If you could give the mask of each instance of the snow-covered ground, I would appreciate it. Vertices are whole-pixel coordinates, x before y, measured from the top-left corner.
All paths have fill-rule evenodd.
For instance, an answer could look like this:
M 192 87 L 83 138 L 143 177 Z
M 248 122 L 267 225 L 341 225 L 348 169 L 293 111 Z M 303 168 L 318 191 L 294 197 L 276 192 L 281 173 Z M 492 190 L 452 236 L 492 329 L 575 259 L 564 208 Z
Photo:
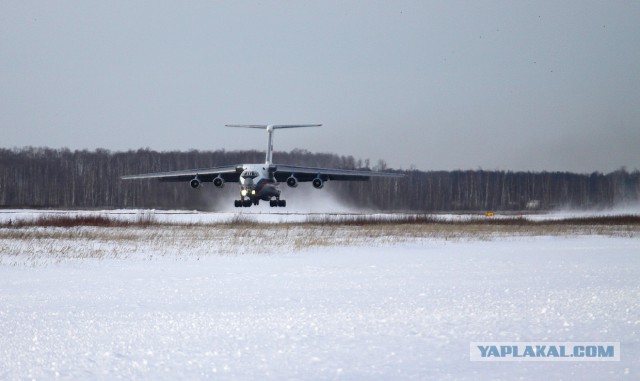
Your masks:
M 41 237 L 28 242 L 5 242 L 1 256 L 18 247 L 44 257 L 51 250 L 74 254 L 69 260 L 48 262 L 0 260 L 0 380 L 27 379 L 273 379 L 350 380 L 373 379 L 503 379 L 639 379 L 640 375 L 640 241 L 639 236 L 484 236 L 450 240 L 443 236 L 393 240 L 378 237 L 344 245 L 272 245 L 259 247 L 264 237 L 252 237 L 242 251 L 225 252 L 224 231 L 217 231 L 191 246 L 181 245 L 180 236 L 170 230 L 160 234 L 151 229 L 144 234 L 158 234 L 148 248 L 136 241 L 135 230 L 130 238 L 95 237 L 84 231 L 74 239 Z M 621 362 L 470 362 L 469 343 L 478 341 L 621 342 Z M 114 255 L 81 257 L 74 253 L 94 250 L 102 246 Z

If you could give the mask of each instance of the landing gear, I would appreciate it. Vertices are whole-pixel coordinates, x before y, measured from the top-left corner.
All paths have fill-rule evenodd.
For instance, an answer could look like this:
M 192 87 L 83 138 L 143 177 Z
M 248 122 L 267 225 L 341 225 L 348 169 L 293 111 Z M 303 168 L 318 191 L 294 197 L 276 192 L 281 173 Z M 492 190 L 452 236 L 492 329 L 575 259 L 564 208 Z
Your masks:
M 270 200 L 270 207 L 286 207 L 286 200 L 282 200 L 276 199 L 278 200 Z
M 240 200 L 235 200 L 234 202 L 234 206 L 237 207 L 249 207 L 253 204 L 256 205 L 258 205 L 258 199 L 257 201 L 253 201 L 250 199 L 242 199 Z
M 233 201 L 236 208 L 245 207 L 249 207 L 253 205 L 258 206 L 260 202 L 260 198 L 247 198 L 243 197 L 242 199 Z M 286 207 L 286 200 L 281 200 L 276 198 L 269 201 L 270 207 Z

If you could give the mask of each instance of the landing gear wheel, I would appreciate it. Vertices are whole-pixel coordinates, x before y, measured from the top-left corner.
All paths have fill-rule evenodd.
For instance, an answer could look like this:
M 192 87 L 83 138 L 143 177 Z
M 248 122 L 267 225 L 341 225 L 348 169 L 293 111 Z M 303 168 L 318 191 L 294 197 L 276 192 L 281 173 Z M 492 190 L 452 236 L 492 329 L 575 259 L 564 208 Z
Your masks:
M 242 207 L 242 201 L 240 200 L 235 200 L 234 202 L 234 206 L 237 207 L 235 208 Z
M 277 206 L 280 207 L 286 207 L 286 200 L 278 200 L 277 202 Z
M 270 200 L 270 207 L 274 207 L 278 206 L 278 201 L 276 200 Z
M 252 205 L 252 201 L 249 199 L 245 199 L 247 200 L 243 200 L 243 206 L 246 207 L 250 207 Z

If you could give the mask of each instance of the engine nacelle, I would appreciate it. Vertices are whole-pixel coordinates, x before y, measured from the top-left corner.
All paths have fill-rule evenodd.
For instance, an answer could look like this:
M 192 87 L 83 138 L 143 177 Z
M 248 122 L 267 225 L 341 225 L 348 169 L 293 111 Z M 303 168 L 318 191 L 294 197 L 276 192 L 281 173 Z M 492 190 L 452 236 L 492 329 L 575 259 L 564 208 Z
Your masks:
M 200 187 L 201 185 L 201 181 L 196 178 L 195 178 L 190 181 L 190 186 L 194 189 L 196 189 Z
M 220 177 L 216 177 L 215 179 L 214 177 L 213 183 L 216 187 L 220 188 L 224 187 L 225 181 Z
M 324 185 L 324 181 L 323 180 L 319 178 L 315 178 L 312 182 L 313 187 L 317 189 L 319 189 L 323 188 Z
M 291 177 L 287 178 L 286 182 L 288 186 L 294 188 L 298 186 L 298 180 L 293 176 L 289 176 Z

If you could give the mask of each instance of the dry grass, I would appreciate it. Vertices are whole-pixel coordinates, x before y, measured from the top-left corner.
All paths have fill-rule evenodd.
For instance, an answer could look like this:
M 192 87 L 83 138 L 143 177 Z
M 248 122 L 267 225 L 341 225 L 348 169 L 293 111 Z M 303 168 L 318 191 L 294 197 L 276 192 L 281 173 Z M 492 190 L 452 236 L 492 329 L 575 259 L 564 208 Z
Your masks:
M 507 226 L 528 227 L 551 226 L 640 226 L 640 215 L 623 215 L 578 217 L 540 220 L 536 221 L 522 217 L 487 218 L 482 216 L 453 220 L 442 219 L 435 215 L 423 214 L 393 215 L 359 215 L 333 216 L 329 215 L 319 216 L 309 216 L 303 223 L 291 223 L 259 222 L 246 215 L 237 214 L 230 220 L 225 222 L 205 223 L 185 223 L 159 222 L 153 214 L 142 214 L 134 220 L 119 219 L 102 215 L 78 215 L 72 216 L 42 215 L 32 220 L 20 220 L 1 223 L 0 228 L 47 227 L 60 227 L 65 228 L 85 226 L 118 228 L 119 227 L 136 227 L 143 228 L 155 226 L 176 226 L 243 227 L 260 228 L 277 226 L 340 226 L 344 227 L 359 226 L 379 226 L 388 227 L 401 226 L 448 225 L 460 227 L 475 226 Z
M 29 263 L 35 265 L 78 259 L 126 258 L 131 257 L 150 259 L 169 256 L 179 259 L 212 255 L 234 255 L 250 253 L 268 253 L 289 252 L 320 247 L 345 246 L 385 246 L 403 243 L 418 243 L 433 239 L 454 240 L 490 240 L 502 237 L 598 235 L 640 238 L 640 216 L 595 217 L 559 220 L 532 221 L 521 218 L 507 218 L 499 219 L 477 218 L 459 221 L 447 221 L 428 216 L 400 216 L 396 218 L 370 218 L 366 216 L 344 216 L 330 219 L 314 218 L 302 223 L 261 223 L 244 216 L 238 216 L 230 221 L 210 224 L 182 224 L 157 222 L 153 216 L 144 215 L 134 221 L 123 221 L 103 216 L 93 217 L 57 217 L 39 218 L 29 222 L 0 225 L 0 265 Z
M 595 216 L 553 219 L 536 221 L 521 217 L 489 218 L 478 216 L 465 219 L 453 220 L 446 220 L 434 215 L 418 215 L 376 216 L 361 215 L 355 216 L 310 216 L 305 223 L 312 224 L 329 225 L 352 226 L 397 225 L 452 225 L 459 226 L 478 225 L 501 226 L 531 226 L 554 225 L 596 225 L 600 226 L 605 225 L 640 225 L 640 215 Z
M 24 220 L 10 221 L 0 224 L 0 228 L 46 227 L 56 227 L 67 228 L 83 226 L 102 227 L 147 227 L 157 225 L 158 223 L 154 215 L 150 214 L 144 214 L 139 216 L 133 221 L 118 219 L 101 215 L 76 215 L 72 216 L 60 215 L 41 215 L 32 220 Z

